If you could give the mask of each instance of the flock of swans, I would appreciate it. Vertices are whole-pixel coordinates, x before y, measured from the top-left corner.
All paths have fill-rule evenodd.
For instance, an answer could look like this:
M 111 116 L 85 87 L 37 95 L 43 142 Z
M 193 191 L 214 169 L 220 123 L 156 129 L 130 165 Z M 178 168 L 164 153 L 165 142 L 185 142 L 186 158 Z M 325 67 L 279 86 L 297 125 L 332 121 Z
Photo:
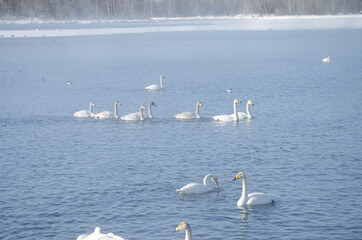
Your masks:
M 89 106 L 89 110 L 82 110 L 74 113 L 74 116 L 80 118 L 95 118 L 99 119 L 116 118 L 127 121 L 141 121 L 152 118 L 152 112 L 151 107 L 153 106 L 158 107 L 153 101 L 148 104 L 148 113 L 146 114 L 142 113 L 146 106 L 141 105 L 139 111 L 122 116 L 119 116 L 117 106 L 120 105 L 119 101 L 115 101 L 114 106 L 114 112 L 106 111 L 94 114 L 93 109 L 96 105 L 92 101 Z M 247 181 L 245 173 L 239 172 L 233 180 L 242 179 L 242 194 L 237 203 L 238 207 L 269 204 L 274 203 L 279 197 L 278 195 L 259 193 L 252 193 L 248 194 L 247 185 Z M 204 178 L 202 183 L 197 183 L 193 182 L 175 190 L 180 194 L 201 194 L 213 191 L 219 188 L 218 178 L 212 174 L 207 174 Z M 240 119 L 250 119 L 251 115 L 249 111 L 249 105 L 253 106 L 255 104 L 250 99 L 246 105 L 246 113 L 242 112 L 237 112 L 237 104 L 242 102 L 236 98 L 233 102 L 234 111 L 232 114 L 218 115 L 212 117 L 213 120 L 218 121 L 237 121 Z M 103 234 L 100 227 L 96 227 L 93 233 L 89 234 L 83 234 L 78 237 L 77 240 L 123 240 L 125 239 L 112 233 Z M 201 101 L 197 101 L 195 114 L 188 112 L 184 112 L 173 115 L 177 119 L 200 119 L 199 107 L 202 106 Z M 192 234 L 190 225 L 185 220 L 179 224 L 174 232 L 181 230 L 185 230 L 185 240 L 192 240 Z M 147 90 L 159 90 L 163 89 L 163 82 L 164 76 L 160 76 L 160 85 L 151 85 L 144 88 Z M 216 184 L 214 186 L 209 183 L 209 179 Z M 231 93 L 232 89 L 230 88 L 226 92 Z
M 78 118 L 94 118 L 98 119 L 117 118 L 127 121 L 142 121 L 146 119 L 152 119 L 152 111 L 151 107 L 153 106 L 158 107 L 153 101 L 149 103 L 148 108 L 148 114 L 142 113 L 145 107 L 142 103 L 138 112 L 130 113 L 123 116 L 119 116 L 117 106 L 120 105 L 119 101 L 115 101 L 114 106 L 114 112 L 105 111 L 98 113 L 94 113 L 93 109 L 95 106 L 94 102 L 90 102 L 89 110 L 83 110 L 75 112 L 74 116 Z M 246 108 L 246 113 L 242 112 L 237 112 L 237 108 L 236 104 L 242 102 L 236 98 L 234 101 L 234 110 L 233 114 L 219 115 L 213 116 L 212 119 L 216 121 L 225 121 L 223 122 L 232 121 L 237 121 L 240 119 L 251 119 L 251 115 L 249 110 L 249 106 L 255 106 L 251 99 L 247 101 Z M 199 107 L 202 106 L 201 101 L 197 101 L 195 114 L 188 112 L 184 112 L 173 115 L 177 119 L 183 120 L 190 119 L 200 119 Z
M 237 202 L 237 207 L 251 206 L 271 204 L 275 203 L 279 199 L 279 195 L 262 193 L 257 192 L 248 194 L 247 181 L 246 176 L 244 172 L 239 172 L 233 180 L 242 179 L 242 192 L 241 196 Z M 202 184 L 193 182 L 175 190 L 181 194 L 201 194 L 213 191 L 219 188 L 218 178 L 212 174 L 207 174 L 204 178 Z M 78 236 L 77 240 L 123 240 L 125 239 L 112 233 L 105 234 L 101 233 L 101 227 L 96 227 L 93 233 L 89 234 L 83 234 Z M 192 234 L 190 225 L 185 221 L 181 221 L 174 232 L 181 230 L 185 230 L 185 240 L 192 240 Z M 215 184 L 216 188 L 209 184 L 208 183 L 210 178 Z

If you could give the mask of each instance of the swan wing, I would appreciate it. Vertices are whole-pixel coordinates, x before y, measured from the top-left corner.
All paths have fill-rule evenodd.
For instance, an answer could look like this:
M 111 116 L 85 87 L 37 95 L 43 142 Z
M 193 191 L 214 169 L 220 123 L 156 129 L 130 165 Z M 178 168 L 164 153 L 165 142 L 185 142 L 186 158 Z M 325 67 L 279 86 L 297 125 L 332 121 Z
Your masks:
M 247 205 L 260 205 L 269 204 L 273 203 L 278 200 L 279 196 L 278 195 L 261 193 L 250 193 L 252 194 L 248 194 L 248 200 Z
M 213 190 L 213 188 L 209 186 L 206 186 L 202 184 L 198 183 L 190 183 L 175 191 L 179 192 L 181 194 L 198 194 L 208 192 L 212 190 Z
M 78 111 L 73 114 L 75 117 L 81 118 L 85 118 L 90 116 L 90 112 L 86 110 L 80 110 L 82 111 Z
M 103 112 L 95 114 L 94 117 L 95 118 L 103 119 L 108 118 L 109 118 L 113 117 L 113 113 L 109 111 L 103 111 Z
M 178 119 L 192 119 L 196 117 L 191 113 L 189 112 L 184 112 L 182 113 L 176 114 L 174 117 Z
M 139 119 L 139 112 L 134 112 L 136 113 L 131 113 L 127 115 L 121 117 L 122 120 L 130 121 L 134 121 Z
M 233 114 L 229 115 L 221 115 L 213 116 L 212 118 L 217 121 L 233 121 L 234 119 L 234 118 Z
M 248 118 L 248 115 L 246 113 L 242 112 L 238 112 L 238 118 L 241 119 Z
M 162 88 L 158 85 L 156 84 L 155 84 L 145 87 L 146 90 L 157 90 Z

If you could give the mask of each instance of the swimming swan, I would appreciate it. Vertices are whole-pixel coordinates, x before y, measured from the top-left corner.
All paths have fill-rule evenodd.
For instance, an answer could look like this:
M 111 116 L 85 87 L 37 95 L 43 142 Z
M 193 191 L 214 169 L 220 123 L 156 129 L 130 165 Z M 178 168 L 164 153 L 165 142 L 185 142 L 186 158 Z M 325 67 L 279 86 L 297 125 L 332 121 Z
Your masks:
M 237 121 L 239 120 L 238 117 L 236 106 L 237 103 L 241 103 L 241 101 L 237 99 L 235 99 L 234 102 L 234 113 L 230 115 L 219 115 L 212 117 L 214 120 L 219 121 Z
M 140 121 L 144 120 L 143 114 L 142 110 L 146 108 L 145 107 L 144 105 L 141 105 L 139 112 L 131 113 L 127 115 L 120 117 L 122 120 L 131 121 L 142 120 Z
M 231 93 L 232 92 L 232 88 L 228 88 L 230 89 L 227 89 L 227 93 Z
M 176 232 L 180 230 L 185 230 L 185 240 L 192 240 L 192 233 L 190 225 L 185 221 L 181 222 L 180 222 L 175 231 Z
M 205 176 L 203 180 L 203 184 L 197 183 L 190 183 L 186 185 L 181 188 L 176 190 L 178 192 L 181 194 L 196 194 L 205 193 L 214 190 L 214 189 L 212 186 L 208 185 L 207 180 L 210 178 L 219 188 L 218 181 L 218 180 L 216 176 L 212 174 L 209 174 Z
M 164 75 L 163 77 L 162 75 L 160 78 L 160 85 L 158 85 L 156 84 L 145 87 L 146 90 L 158 90 L 163 89 L 163 79 L 165 79 Z
M 114 233 L 103 234 L 101 233 L 101 229 L 100 227 L 96 227 L 93 233 L 89 234 L 83 234 L 77 237 L 77 240 L 125 240 L 125 239 L 119 236 L 112 234 Z
M 241 119 L 246 118 L 251 119 L 252 116 L 251 115 L 249 111 L 249 105 L 254 106 L 254 102 L 253 104 L 252 100 L 248 100 L 247 104 L 246 105 L 246 113 L 242 112 L 238 112 L 238 118 Z
M 233 181 L 238 180 L 236 179 L 242 178 L 243 187 L 242 194 L 240 198 L 237 203 L 238 208 L 239 207 L 247 205 L 260 205 L 274 203 L 279 197 L 278 195 L 261 193 L 254 193 L 248 194 L 247 185 L 247 180 L 245 175 L 243 172 L 239 172 L 236 176 Z
M 90 102 L 90 106 L 89 111 L 85 110 L 78 111 L 74 113 L 74 116 L 80 118 L 82 118 L 93 117 L 94 113 L 93 112 L 93 107 L 95 106 L 94 102 Z
M 193 114 L 189 112 L 185 112 L 174 115 L 175 118 L 180 119 L 194 119 L 194 118 L 198 119 L 200 118 L 199 111 L 199 106 L 203 106 L 202 105 L 201 101 L 198 101 L 196 104 L 196 111 L 194 116 Z
M 330 55 L 329 53 L 327 58 L 323 58 L 322 61 L 323 62 L 330 62 Z
M 104 111 L 100 113 L 95 114 L 94 117 L 95 118 L 103 119 L 108 118 L 113 118 L 111 117 L 118 118 L 117 105 L 120 105 L 119 101 L 115 101 L 114 106 L 114 113 L 113 113 L 109 111 Z
M 148 115 L 144 114 L 144 117 L 146 118 L 149 117 L 147 118 L 152 119 L 153 115 L 152 117 L 151 105 L 152 106 L 158 107 L 157 106 L 153 101 L 149 103 L 148 108 Z

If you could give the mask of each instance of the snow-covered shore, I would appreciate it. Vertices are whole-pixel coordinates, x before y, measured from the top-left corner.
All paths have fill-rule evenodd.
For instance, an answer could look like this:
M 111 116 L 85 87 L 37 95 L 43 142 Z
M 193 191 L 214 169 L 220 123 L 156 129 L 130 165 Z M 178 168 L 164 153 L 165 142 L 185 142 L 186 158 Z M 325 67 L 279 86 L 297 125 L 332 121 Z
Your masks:
M 0 21 L 0 38 L 39 37 L 63 37 L 95 35 L 130 34 L 158 32 L 206 31 L 266 31 L 273 30 L 277 31 L 294 30 L 342 29 L 362 29 L 362 15 L 317 16 L 249 16 L 240 15 L 232 17 L 204 17 L 182 18 L 154 18 L 150 20 L 136 20 L 132 21 L 118 20 L 56 21 L 30 20 L 8 21 Z M 30 25 L 37 27 L 34 29 L 22 29 L 21 25 Z M 68 25 L 66 28 L 61 28 L 64 23 Z M 70 29 L 69 24 L 75 24 Z M 54 25 L 54 29 L 47 26 Z M 80 23 L 83 27 L 77 27 Z M 16 26 L 13 30 L 11 26 Z

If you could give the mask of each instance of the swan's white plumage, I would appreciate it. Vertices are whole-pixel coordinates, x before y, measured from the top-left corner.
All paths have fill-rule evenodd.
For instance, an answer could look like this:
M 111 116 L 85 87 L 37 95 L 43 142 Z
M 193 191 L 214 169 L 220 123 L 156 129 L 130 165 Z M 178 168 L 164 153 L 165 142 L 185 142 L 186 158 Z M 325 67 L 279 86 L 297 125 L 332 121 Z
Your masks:
M 94 102 L 90 102 L 90 106 L 89 111 L 87 110 L 83 110 L 75 112 L 73 115 L 78 118 L 82 118 L 93 117 L 94 113 L 93 112 L 93 107 L 95 106 Z
M 163 77 L 162 75 L 160 78 L 160 85 L 156 84 L 150 85 L 144 88 L 147 90 L 159 90 L 163 89 L 163 79 L 165 79 L 164 75 Z
M 243 119 L 246 118 L 251 119 L 252 116 L 251 115 L 249 111 L 249 105 L 254 106 L 254 102 L 253 104 L 252 100 L 248 100 L 247 104 L 246 105 L 246 113 L 242 112 L 238 112 L 238 117 L 239 119 Z
M 201 101 L 198 101 L 196 104 L 196 108 L 195 115 L 190 112 L 185 112 L 174 115 L 175 118 L 180 119 L 191 119 L 198 118 L 196 119 L 200 118 L 199 111 L 199 106 L 203 106 L 202 105 Z
M 329 53 L 327 58 L 323 58 L 322 61 L 323 62 L 330 62 L 330 55 Z
M 142 110 L 146 108 L 145 107 L 144 105 L 141 105 L 139 112 L 131 113 L 127 115 L 120 117 L 120 119 L 128 121 L 133 121 L 142 120 L 140 121 L 144 120 L 143 114 Z
M 183 222 L 180 222 L 175 231 L 177 232 L 177 231 L 181 230 L 185 230 L 185 240 L 192 240 L 192 233 L 190 225 L 185 221 L 181 221 Z
M 217 115 L 212 117 L 214 120 L 219 121 L 236 121 L 240 120 L 238 118 L 237 110 L 236 109 L 236 105 L 237 103 L 241 103 L 241 101 L 237 99 L 235 99 L 234 102 L 234 113 L 229 115 Z
M 190 183 L 186 185 L 181 188 L 176 190 L 178 192 L 181 194 L 196 194 L 205 193 L 211 191 L 215 189 L 214 187 L 208 184 L 207 180 L 210 178 L 216 185 L 218 189 L 218 180 L 216 176 L 212 174 L 208 174 L 204 177 L 203 184 L 199 183 Z
M 104 111 L 93 115 L 95 116 L 92 117 L 100 119 L 112 118 L 115 117 L 113 118 L 118 118 L 117 107 L 117 105 L 121 104 L 118 102 L 120 101 L 115 101 L 114 106 L 114 111 L 113 113 L 109 111 Z
M 226 92 L 231 93 L 232 92 L 232 88 L 230 88 L 226 90 L 228 91 Z
M 125 240 L 125 239 L 112 233 L 105 234 L 101 233 L 101 229 L 100 227 L 96 227 L 93 233 L 89 234 L 83 234 L 77 237 L 77 240 Z
M 278 195 L 262 193 L 254 193 L 248 194 L 247 185 L 247 181 L 246 176 L 243 172 L 239 172 L 234 179 L 234 181 L 240 178 L 242 178 L 243 187 L 242 194 L 240 198 L 237 203 L 237 206 L 242 207 L 240 206 L 251 205 L 261 205 L 274 203 L 279 197 Z

